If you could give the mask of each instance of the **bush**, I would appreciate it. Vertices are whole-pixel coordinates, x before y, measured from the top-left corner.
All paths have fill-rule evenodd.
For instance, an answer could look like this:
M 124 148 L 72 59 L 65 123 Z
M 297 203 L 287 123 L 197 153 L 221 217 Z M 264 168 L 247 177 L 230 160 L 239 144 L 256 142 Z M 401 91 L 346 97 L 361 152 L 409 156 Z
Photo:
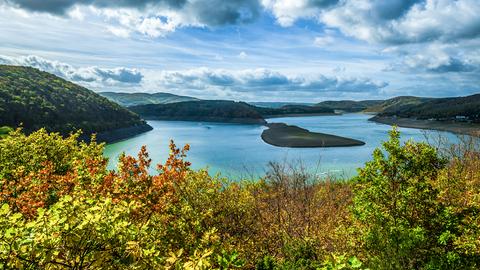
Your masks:
M 66 138 L 40 130 L 27 136 L 18 129 L 0 141 L 0 268 L 61 269 L 236 269 L 389 269 L 477 269 L 480 264 L 480 157 L 478 144 L 458 145 L 441 152 L 427 144 L 410 142 L 401 145 L 398 132 L 395 128 L 381 149 L 375 150 L 373 157 L 353 180 L 343 181 L 319 178 L 306 172 L 302 167 L 273 164 L 264 178 L 253 181 L 232 182 L 219 176 L 210 176 L 206 170 L 193 171 L 185 158 L 189 147 L 178 148 L 171 142 L 170 155 L 164 164 L 157 165 L 157 174 L 149 174 L 151 164 L 146 147 L 142 147 L 137 157 L 121 155 L 117 171 L 107 171 L 102 144 L 77 142 L 78 133 Z
M 352 211 L 355 222 L 355 229 L 361 244 L 361 253 L 373 269 L 475 269 L 479 262 L 479 240 L 478 197 L 479 191 L 478 170 L 480 163 L 478 151 L 468 151 L 462 156 L 447 160 L 439 155 L 437 149 L 424 143 L 407 142 L 402 146 L 399 141 L 400 135 L 397 129 L 392 129 L 389 141 L 383 143 L 383 151 L 379 149 L 375 150 L 372 161 L 366 163 L 365 167 L 359 170 L 359 175 L 354 180 L 355 184 Z

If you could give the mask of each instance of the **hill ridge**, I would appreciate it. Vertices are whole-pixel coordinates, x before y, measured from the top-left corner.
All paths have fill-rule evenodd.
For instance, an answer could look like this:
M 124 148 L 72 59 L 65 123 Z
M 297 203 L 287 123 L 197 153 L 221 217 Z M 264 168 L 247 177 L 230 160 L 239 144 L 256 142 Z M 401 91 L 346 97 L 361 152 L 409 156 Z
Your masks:
M 129 135 L 142 132 L 151 128 L 136 114 L 125 108 L 101 96 L 86 88 L 73 83 L 52 74 L 31 67 L 0 65 L 0 126 L 17 127 L 21 125 L 27 133 L 43 128 L 51 132 L 59 132 L 64 136 L 81 128 L 87 139 L 91 133 L 99 133 L 101 140 L 108 141 L 114 137 L 115 140 L 122 139 L 122 134 L 115 134 L 115 136 L 103 136 L 101 133 L 107 132 L 111 133 L 115 130 L 122 129 L 130 129 Z

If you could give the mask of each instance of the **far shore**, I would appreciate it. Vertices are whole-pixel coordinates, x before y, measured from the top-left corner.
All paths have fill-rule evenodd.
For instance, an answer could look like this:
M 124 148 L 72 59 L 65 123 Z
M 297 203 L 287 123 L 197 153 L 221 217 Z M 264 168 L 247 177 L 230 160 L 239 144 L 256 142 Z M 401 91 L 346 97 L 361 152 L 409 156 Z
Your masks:
M 465 123 L 461 122 L 447 121 L 425 120 L 420 120 L 409 118 L 404 118 L 385 116 L 375 116 L 371 118 L 370 117 L 369 121 L 390 125 L 396 125 L 400 127 L 414 128 L 421 129 L 432 130 L 445 131 L 454 133 L 459 134 L 475 136 L 480 136 L 480 124 Z
M 162 116 L 144 116 L 143 118 L 146 120 L 152 120 L 175 121 L 182 121 L 203 122 L 207 122 L 226 123 L 249 124 L 255 124 L 262 125 L 267 124 L 265 120 L 261 118 L 229 118 L 221 117 L 199 116 Z
M 297 126 L 289 125 L 282 123 L 269 123 L 265 125 L 269 128 L 262 132 L 261 137 L 266 143 L 276 146 L 283 147 L 301 148 L 320 147 L 339 147 L 360 146 L 365 144 L 364 142 L 349 138 L 328 134 L 312 132 L 306 129 L 301 128 Z
M 264 115 L 263 117 L 266 119 L 274 118 L 293 117 L 300 117 L 319 116 L 330 116 L 341 115 L 341 113 L 300 113 L 298 114 L 290 114 L 272 115 Z

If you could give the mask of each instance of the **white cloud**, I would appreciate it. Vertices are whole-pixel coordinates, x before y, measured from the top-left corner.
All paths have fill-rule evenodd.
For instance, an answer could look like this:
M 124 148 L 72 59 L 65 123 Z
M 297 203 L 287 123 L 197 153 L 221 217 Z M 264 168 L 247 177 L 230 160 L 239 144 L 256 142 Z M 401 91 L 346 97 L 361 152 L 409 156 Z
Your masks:
M 238 58 L 242 59 L 246 59 L 248 56 L 246 52 L 243 51 L 239 53 Z
M 128 38 L 130 35 L 130 31 L 128 29 L 121 27 L 108 26 L 107 29 L 109 32 L 118 37 L 123 38 Z
M 76 7 L 74 8 L 68 12 L 68 16 L 70 17 L 81 21 L 84 20 L 85 16 L 85 15 L 81 10 L 80 8 Z
M 474 72 L 478 73 L 480 70 L 480 58 L 470 54 L 464 54 L 465 49 L 463 46 L 437 43 L 419 46 L 417 45 L 390 48 L 389 52 L 397 54 L 401 56 L 400 60 L 388 66 L 385 70 L 392 71 L 399 71 L 407 73 L 414 72 L 424 72 L 443 73 L 454 72 L 459 73 L 470 72 Z M 480 49 L 475 50 L 473 49 L 469 51 L 480 53 Z
M 322 36 L 320 37 L 316 37 L 314 40 L 314 45 L 317 46 L 322 47 L 333 44 L 335 40 L 333 37 L 329 36 Z
M 140 1 L 130 0 L 117 1 L 113 0 L 70 0 L 66 1 L 50 0 L 35 1 L 15 0 L 0 0 L 0 5 L 6 5 L 18 10 L 23 10 L 35 13 L 45 13 L 57 16 L 68 16 L 79 19 L 83 19 L 86 12 L 91 12 L 104 18 L 113 25 L 118 24 L 129 30 L 151 37 L 162 37 L 180 27 L 192 26 L 197 27 L 211 27 L 247 23 L 256 19 L 261 11 L 260 3 L 256 0 L 231 0 L 227 1 L 221 0 L 144 0 Z M 115 31 L 109 31 L 118 36 L 125 36 L 125 30 L 119 34 L 119 30 L 115 27 Z
M 139 70 L 122 67 L 114 68 L 110 69 L 106 68 L 100 68 L 95 66 L 83 67 L 77 68 L 65 63 L 45 59 L 41 57 L 30 55 L 31 56 L 9 57 L 0 55 L 0 64 L 24 66 L 30 66 L 51 73 L 71 81 L 79 83 L 83 85 L 95 88 L 109 86 L 120 86 L 137 85 L 143 80 L 143 75 Z
M 125 90 L 138 91 L 161 91 L 183 93 L 201 92 L 201 94 L 211 98 L 233 96 L 241 97 L 262 95 L 262 93 L 300 92 L 307 93 L 337 94 L 354 93 L 376 94 L 389 84 L 385 82 L 377 81 L 365 78 L 357 78 L 326 76 L 320 74 L 307 76 L 299 75 L 292 76 L 268 69 L 252 69 L 234 70 L 201 68 L 173 71 L 162 70 L 158 71 L 154 70 L 142 73 L 135 69 L 121 67 L 108 69 L 93 66 L 77 68 L 65 63 L 49 60 L 36 56 L 24 56 L 16 57 L 0 56 L 0 64 L 30 66 L 59 76 L 71 81 L 96 89 L 104 90 L 112 86 L 121 87 Z
M 278 23 L 283 26 L 290 26 L 299 19 L 314 19 L 327 26 L 338 28 L 345 34 L 363 40 L 388 44 L 415 43 L 428 42 L 438 40 L 448 42 L 463 39 L 468 39 L 480 36 L 480 1 L 476 0 L 359 0 L 345 0 L 341 1 L 331 0 L 262 0 L 263 6 L 275 16 Z
M 262 0 L 262 5 L 267 9 L 271 11 L 276 18 L 278 23 L 283 26 L 287 27 L 293 25 L 295 21 L 301 18 L 317 18 L 322 10 L 330 7 L 338 3 L 338 0 Z
M 415 1 L 393 0 L 388 2 L 364 0 L 353 1 L 349 0 L 342 5 L 322 13 L 320 20 L 331 27 L 336 27 L 346 34 L 366 41 L 390 44 L 415 43 L 428 42 L 438 40 L 448 42 L 465 38 L 471 38 L 480 35 L 480 1 L 476 0 L 435 0 Z
M 250 93 L 261 94 L 263 92 L 294 92 L 329 93 L 334 92 L 339 94 L 344 93 L 365 93 L 369 94 L 376 93 L 388 85 L 386 82 L 376 81 L 365 78 L 359 78 L 337 77 L 320 75 L 300 76 L 302 75 L 291 76 L 275 71 L 267 69 L 251 69 L 231 71 L 232 70 L 201 68 L 178 71 L 162 71 L 150 76 L 153 84 L 164 91 L 184 91 L 185 89 L 196 90 L 201 90 L 214 93 L 214 92 L 225 91 L 243 93 Z

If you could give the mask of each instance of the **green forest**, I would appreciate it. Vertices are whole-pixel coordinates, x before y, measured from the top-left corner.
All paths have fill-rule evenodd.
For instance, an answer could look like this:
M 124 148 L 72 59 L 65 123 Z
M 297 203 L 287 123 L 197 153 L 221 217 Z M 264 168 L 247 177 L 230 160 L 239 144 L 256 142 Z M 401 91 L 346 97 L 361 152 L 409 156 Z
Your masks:
M 186 96 L 181 96 L 168 93 L 164 93 L 160 92 L 156 93 L 129 93 L 107 92 L 100 92 L 99 95 L 105 97 L 114 102 L 126 107 L 133 106 L 151 104 L 164 104 L 180 102 L 189 101 L 193 101 L 200 100 L 195 98 Z
M 87 89 L 46 72 L 43 72 L 33 68 L 25 67 L 0 65 L 0 125 L 14 127 L 22 126 L 25 132 L 32 132 L 41 128 L 45 128 L 49 131 L 56 131 L 65 135 L 80 129 L 86 134 L 124 128 L 144 124 L 139 116 L 99 95 Z
M 135 106 L 129 107 L 129 109 L 147 119 L 151 118 L 156 119 L 180 120 L 211 121 L 229 122 L 232 121 L 251 121 L 255 123 L 264 123 L 265 121 L 260 113 L 255 108 L 255 107 L 244 102 L 239 102 L 223 100 L 203 100 L 199 101 L 189 101 L 166 104 L 152 104 Z
M 424 120 L 428 119 L 433 120 L 448 121 L 458 121 L 476 123 L 480 123 L 480 94 L 470 95 L 471 96 L 442 98 L 429 98 L 410 96 L 400 96 L 385 100 L 375 100 L 353 101 L 348 100 L 340 101 L 326 101 L 316 104 L 317 107 L 329 108 L 337 110 L 341 110 L 347 112 L 362 112 L 377 113 L 379 117 L 386 116 L 394 116 L 406 118 L 412 118 Z
M 389 108 L 381 112 L 380 116 L 389 116 L 396 115 L 400 117 L 414 117 L 418 119 L 452 120 L 458 120 L 457 117 L 461 117 L 462 120 L 464 120 L 475 123 L 480 123 L 480 94 L 463 97 L 447 98 L 417 99 L 417 102 L 412 102 L 397 108 Z
M 169 158 L 162 164 L 156 165 L 157 173 L 148 174 L 151 163 L 146 147 L 141 147 L 137 156 L 120 155 L 117 171 L 109 171 L 103 152 L 104 144 L 79 142 L 77 133 L 65 138 L 57 133 L 49 133 L 43 128 L 26 136 L 21 129 L 9 132 L 0 142 L 0 269 L 297 269 L 478 269 L 480 265 L 480 148 L 478 141 L 466 139 L 450 147 L 440 147 L 412 141 L 401 143 L 399 132 L 394 128 L 390 133 L 390 139 L 372 153 L 372 159 L 358 170 L 358 176 L 351 179 L 322 178 L 310 174 L 295 164 L 270 163 L 270 169 L 263 178 L 233 181 L 219 175 L 212 176 L 205 170 L 192 170 L 187 155 L 190 146 L 178 147 L 171 141 Z
M 145 118 L 161 119 L 218 121 L 224 122 L 235 121 L 252 121 L 260 123 L 264 123 L 266 117 L 271 117 L 288 115 L 317 114 L 333 114 L 335 110 L 328 108 L 300 105 L 286 105 L 279 108 L 270 108 L 254 106 L 244 102 L 239 102 L 224 100 L 200 100 L 198 101 L 189 101 L 164 104 L 148 104 L 128 107 L 129 109 Z

